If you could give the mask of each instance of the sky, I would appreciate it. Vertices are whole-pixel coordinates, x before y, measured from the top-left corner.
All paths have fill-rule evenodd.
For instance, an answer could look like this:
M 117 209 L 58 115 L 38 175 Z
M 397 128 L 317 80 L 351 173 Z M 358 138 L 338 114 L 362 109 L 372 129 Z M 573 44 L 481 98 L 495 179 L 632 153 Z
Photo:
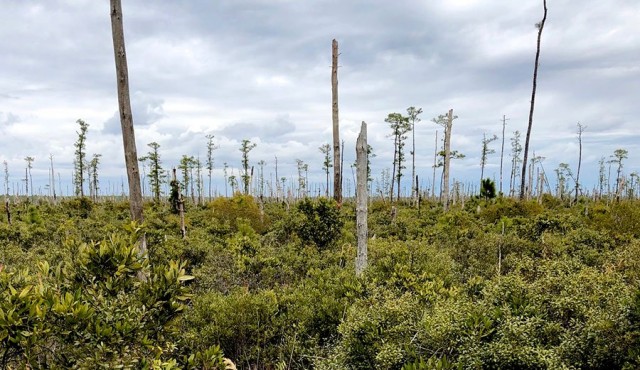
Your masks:
M 157 141 L 164 167 L 176 166 L 183 155 L 206 157 L 206 135 L 214 135 L 214 188 L 224 194 L 223 164 L 227 162 L 229 174 L 239 175 L 241 141 L 247 138 L 258 145 L 249 154 L 251 166 L 265 160 L 264 177 L 274 177 L 277 156 L 279 176 L 297 179 L 296 159 L 309 165 L 309 180 L 313 189 L 324 183 L 320 146 L 332 140 L 331 107 L 331 40 L 338 39 L 340 49 L 339 72 L 340 137 L 345 141 L 345 188 L 353 190 L 351 168 L 355 155 L 355 143 L 362 120 L 368 123 L 369 144 L 373 147 L 372 174 L 375 179 L 392 164 L 394 146 L 385 118 L 392 112 L 405 113 L 409 106 L 422 108 L 421 120 L 415 128 L 417 174 L 425 188 L 430 186 L 436 130 L 443 132 L 431 119 L 452 109 L 457 117 L 452 128 L 452 148 L 467 156 L 452 162 L 452 177 L 467 184 L 479 183 L 482 134 L 500 137 L 489 145 L 497 153 L 489 155 L 485 175 L 499 182 L 502 118 L 507 116 L 503 174 L 508 185 L 510 166 L 510 140 L 515 130 L 526 133 L 538 23 L 542 17 L 542 1 L 534 0 L 394 0 L 221 0 L 159 1 L 123 0 L 124 23 L 137 149 L 140 157 L 149 151 L 148 143 Z M 117 107 L 115 70 L 108 0 L 0 0 L 0 162 L 7 161 L 11 189 L 21 186 L 27 155 L 35 158 L 32 172 L 35 189 L 45 194 L 51 155 L 64 192 L 70 189 L 78 118 L 88 122 L 86 154 L 102 153 L 99 172 L 102 192 L 119 191 L 126 176 Z M 623 172 L 640 171 L 640 136 L 637 129 L 640 110 L 640 3 L 636 0 L 548 0 L 548 18 L 543 33 L 530 154 L 544 157 L 543 166 L 553 183 L 553 171 L 563 161 L 575 172 L 578 160 L 577 122 L 584 124 L 582 182 L 589 190 L 597 184 L 599 159 L 608 160 L 617 148 L 629 150 Z M 411 162 L 409 136 L 404 187 L 410 186 Z

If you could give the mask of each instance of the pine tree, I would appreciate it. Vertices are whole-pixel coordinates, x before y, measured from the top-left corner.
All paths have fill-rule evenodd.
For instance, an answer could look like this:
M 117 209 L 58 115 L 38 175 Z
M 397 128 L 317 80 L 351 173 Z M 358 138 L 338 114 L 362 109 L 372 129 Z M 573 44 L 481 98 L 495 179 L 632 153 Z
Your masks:
M 392 166 L 393 167 L 390 199 L 391 203 L 393 201 L 394 181 L 397 183 L 397 198 L 399 201 L 400 195 L 400 183 L 402 176 L 402 171 L 405 167 L 403 166 L 404 158 L 404 147 L 407 133 L 412 130 L 408 118 L 399 113 L 390 113 L 385 120 L 389 125 L 392 131 L 391 135 L 394 140 L 394 154 Z
M 166 171 L 162 168 L 162 164 L 159 152 L 158 150 L 160 146 L 157 142 L 152 142 L 146 145 L 152 149 L 146 155 L 139 160 L 147 163 L 148 161 L 150 170 L 149 175 L 149 185 L 155 201 L 156 203 L 160 203 L 161 187 L 166 180 Z
M 244 194 L 249 194 L 249 188 L 251 177 L 249 173 L 249 162 L 248 153 L 258 145 L 250 142 L 252 141 L 245 139 L 242 142 L 240 150 L 242 154 L 242 164 L 243 172 L 241 176 L 243 182 L 244 190 Z
M 92 159 L 89 163 L 89 173 L 91 178 L 90 189 L 90 194 L 92 194 L 94 201 L 97 201 L 98 194 L 99 188 L 98 171 L 98 167 L 100 162 L 101 154 L 93 154 Z
M 325 196 L 329 197 L 329 176 L 330 170 L 333 166 L 332 164 L 331 151 L 331 145 L 327 143 L 319 147 L 320 152 L 324 155 L 322 168 L 325 172 L 326 177 L 326 181 Z
M 75 149 L 75 159 L 74 161 L 75 171 L 74 179 L 75 191 L 76 196 L 84 197 L 84 184 L 86 164 L 86 136 L 89 125 L 81 119 L 76 120 L 80 127 L 80 131 L 76 132 L 79 137 L 74 145 Z

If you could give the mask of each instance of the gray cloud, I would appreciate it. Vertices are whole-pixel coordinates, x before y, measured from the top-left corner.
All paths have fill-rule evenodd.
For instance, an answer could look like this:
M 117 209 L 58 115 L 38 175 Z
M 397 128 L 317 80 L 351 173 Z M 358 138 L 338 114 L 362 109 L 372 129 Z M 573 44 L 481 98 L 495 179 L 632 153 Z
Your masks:
M 262 123 L 253 123 L 245 122 L 232 124 L 223 128 L 219 133 L 229 138 L 260 138 L 261 141 L 266 142 L 275 142 L 281 140 L 285 136 L 295 133 L 296 127 L 288 115 L 280 115 L 271 121 Z
M 384 119 L 389 112 L 403 112 L 410 105 L 424 108 L 423 120 L 416 131 L 420 175 L 430 178 L 436 126 L 428 121 L 452 107 L 459 116 L 454 128 L 454 145 L 468 157 L 454 164 L 454 177 L 474 182 L 479 174 L 478 156 L 482 134 L 501 134 L 501 115 L 508 116 L 506 147 L 512 131 L 526 129 L 536 33 L 534 25 L 541 17 L 541 4 L 538 0 L 492 2 L 470 1 L 361 0 L 347 1 L 234 0 L 177 2 L 132 0 L 123 5 L 130 78 L 134 116 L 139 152 L 144 153 L 148 142 L 157 141 L 167 167 L 176 163 L 183 154 L 204 156 L 207 133 L 215 134 L 220 145 L 216 161 L 238 167 L 240 140 L 251 137 L 258 145 L 251 154 L 251 161 L 265 160 L 271 173 L 276 154 L 282 171 L 294 173 L 296 157 L 310 164 L 310 175 L 322 181 L 320 145 L 331 140 L 330 45 L 332 38 L 340 40 L 340 115 L 347 162 L 353 159 L 353 144 L 362 119 L 369 123 L 369 138 L 378 156 L 372 161 L 374 175 L 391 165 L 392 145 Z M 3 136 L 1 159 L 8 159 L 12 167 L 20 167 L 23 156 L 35 154 L 37 167 L 51 151 L 65 171 L 72 159 L 77 117 L 97 125 L 89 127 L 89 152 L 113 151 L 120 130 L 115 91 L 115 75 L 108 8 L 88 1 L 53 0 L 45 2 L 4 2 L 0 20 L 0 48 L 5 51 L 0 66 L 7 76 L 0 81 Z M 640 47 L 636 0 L 584 1 L 578 6 L 565 0 L 549 4 L 549 20 L 543 36 L 538 94 L 531 148 L 544 157 L 549 172 L 560 162 L 575 163 L 575 123 L 579 121 L 589 126 L 585 134 L 585 181 L 597 171 L 597 158 L 609 155 L 618 144 L 630 148 L 628 171 L 640 168 L 637 127 L 640 68 L 635 63 Z M 117 156 L 104 156 L 105 175 L 116 183 L 124 172 L 120 150 Z M 491 156 L 489 167 L 493 172 L 500 158 Z M 22 119 L 7 125 L 9 113 Z
M 5 112 L 0 112 L 0 126 L 6 126 L 21 122 L 21 118 L 18 116 L 10 112 L 4 113 Z
M 149 96 L 141 92 L 136 92 L 131 97 L 131 104 L 134 126 L 137 127 L 143 127 L 151 125 L 163 118 L 166 117 L 163 107 L 164 101 L 161 99 Z M 104 122 L 102 132 L 106 134 L 121 134 L 121 126 L 119 113 L 117 110 L 111 118 Z

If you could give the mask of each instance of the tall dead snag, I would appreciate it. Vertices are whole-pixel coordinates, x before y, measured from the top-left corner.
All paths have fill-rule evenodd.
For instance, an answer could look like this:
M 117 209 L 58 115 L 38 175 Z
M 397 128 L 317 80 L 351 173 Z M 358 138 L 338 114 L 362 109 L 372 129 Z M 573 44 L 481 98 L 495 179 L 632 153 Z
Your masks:
M 110 0 L 112 33 L 116 68 L 118 100 L 125 158 L 125 163 L 127 171 L 129 189 L 130 211 L 132 220 L 142 224 L 143 221 L 143 205 L 138 164 L 138 159 L 136 147 L 130 99 L 128 76 L 128 70 L 125 46 L 123 26 L 121 0 Z M 139 244 L 140 252 L 144 254 L 147 250 L 144 235 Z
M 584 132 L 584 128 L 585 128 L 582 124 L 578 122 L 577 125 L 578 131 L 577 129 L 579 148 L 579 159 L 577 168 L 577 172 L 575 182 L 575 190 L 574 203 L 577 202 L 578 198 L 580 185 L 579 184 L 579 180 L 581 167 L 582 151 L 582 133 Z
M 360 276 L 367 266 L 367 252 L 368 230 L 367 216 L 368 208 L 368 198 L 367 187 L 368 175 L 367 170 L 368 164 L 367 126 L 364 120 L 361 125 L 361 130 L 356 142 L 357 186 L 357 209 L 357 246 L 356 269 L 356 275 Z
M 342 201 L 342 188 L 341 167 L 340 154 L 341 156 L 339 133 L 339 119 L 338 96 L 338 79 L 337 75 L 338 65 L 338 42 L 333 38 L 332 45 L 332 73 L 331 77 L 332 89 L 332 111 L 333 133 L 333 150 L 334 154 L 333 158 L 334 172 L 334 198 L 340 205 Z
M 501 146 L 500 163 L 500 181 L 499 192 L 500 196 L 503 196 L 503 163 L 504 151 L 505 133 L 506 121 L 508 120 L 504 114 L 502 120 L 503 124 L 502 129 L 502 142 Z
M 450 109 L 447 115 L 446 120 L 445 130 L 444 137 L 444 156 L 443 179 L 443 188 L 442 192 L 443 196 L 444 211 L 447 212 L 449 205 L 449 201 L 450 195 L 449 186 L 450 166 L 451 152 L 450 148 L 451 146 L 450 142 L 452 125 L 454 117 L 453 116 L 453 109 Z
M 520 197 L 519 195 L 520 200 L 524 200 L 526 191 L 525 187 L 527 163 L 530 138 L 532 126 L 535 101 L 535 97 L 537 85 L 537 78 L 539 63 L 541 36 L 547 16 L 547 9 L 546 0 L 543 0 L 544 13 L 541 22 L 536 24 L 538 29 L 537 44 L 534 68 L 532 90 L 532 94 L 531 98 L 527 132 L 525 140 L 524 155 L 523 159 L 521 180 Z

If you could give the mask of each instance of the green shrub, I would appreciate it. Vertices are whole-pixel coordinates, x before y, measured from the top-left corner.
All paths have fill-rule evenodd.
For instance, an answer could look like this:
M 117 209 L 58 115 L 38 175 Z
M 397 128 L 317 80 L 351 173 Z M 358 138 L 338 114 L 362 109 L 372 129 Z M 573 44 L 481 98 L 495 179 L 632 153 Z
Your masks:
M 185 274 L 184 265 L 176 262 L 151 267 L 145 257 L 138 255 L 136 227 L 131 226 L 133 233 L 125 236 L 117 234 L 98 243 L 68 245 L 75 258 L 52 269 L 47 262 L 41 262 L 35 274 L 0 269 L 0 366 L 4 368 L 32 368 L 51 367 L 56 368 L 147 367 L 153 364 L 177 367 L 206 366 L 221 369 L 222 353 L 195 354 L 190 358 L 187 347 L 181 345 L 177 336 L 176 321 L 185 308 L 190 296 L 184 283 L 193 278 Z
M 300 223 L 297 228 L 296 233 L 303 240 L 307 240 L 313 243 L 320 249 L 326 249 L 339 238 L 342 232 L 342 227 L 344 223 L 341 217 L 339 209 L 335 201 L 324 198 L 312 199 L 306 198 L 296 203 L 296 209 L 301 215 Z
M 229 198 L 221 197 L 216 198 L 206 206 L 212 212 L 208 215 L 220 223 L 228 225 L 232 231 L 237 231 L 240 220 L 245 220 L 256 232 L 261 234 L 267 230 L 268 221 L 252 196 L 236 193 L 233 197 Z M 211 222 L 208 219 L 207 223 Z

